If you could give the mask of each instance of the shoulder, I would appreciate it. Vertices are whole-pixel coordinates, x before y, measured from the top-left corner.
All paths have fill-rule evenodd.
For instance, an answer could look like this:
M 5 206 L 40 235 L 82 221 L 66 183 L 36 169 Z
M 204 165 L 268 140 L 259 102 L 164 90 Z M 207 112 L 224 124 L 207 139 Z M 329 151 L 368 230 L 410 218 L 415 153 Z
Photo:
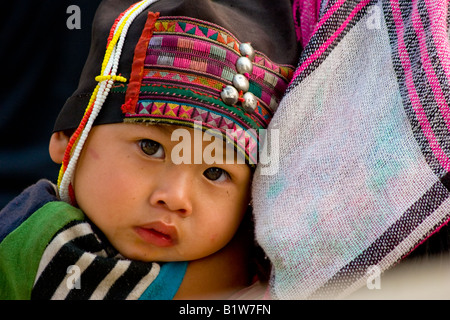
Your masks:
M 5 206 L 0 212 L 0 242 L 11 232 L 15 229 L 37 210 L 47 203 L 53 201 L 57 201 L 59 200 L 57 196 L 56 187 L 53 183 L 48 180 L 42 179 L 35 184 L 30 186 Z

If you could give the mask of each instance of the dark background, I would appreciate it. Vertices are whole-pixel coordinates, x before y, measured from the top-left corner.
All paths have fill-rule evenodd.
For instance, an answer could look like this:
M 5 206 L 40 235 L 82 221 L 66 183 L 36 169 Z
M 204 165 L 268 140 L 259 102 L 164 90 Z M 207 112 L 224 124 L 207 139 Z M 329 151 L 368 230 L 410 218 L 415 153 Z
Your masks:
M 59 166 L 52 162 L 48 153 L 48 144 L 52 131 L 54 122 L 65 101 L 77 87 L 80 74 L 89 50 L 92 19 L 100 0 L 77 0 L 73 1 L 59 0 L 19 0 L 2 3 L 3 17 L 0 21 L 0 55 L 2 79 L 0 90 L 0 209 L 27 187 L 42 178 L 46 178 L 56 182 Z M 69 29 L 66 21 L 73 22 L 73 12 L 66 11 L 71 4 L 80 8 L 80 29 Z

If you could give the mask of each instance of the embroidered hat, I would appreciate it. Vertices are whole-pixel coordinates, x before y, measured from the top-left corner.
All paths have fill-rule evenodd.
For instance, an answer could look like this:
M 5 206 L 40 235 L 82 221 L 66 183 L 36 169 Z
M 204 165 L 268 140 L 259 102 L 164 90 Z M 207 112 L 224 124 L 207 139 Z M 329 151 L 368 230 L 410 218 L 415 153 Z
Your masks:
M 234 144 L 236 150 L 244 156 L 248 164 L 253 165 L 257 163 L 257 151 L 260 139 L 258 130 L 267 127 L 292 76 L 298 52 L 293 23 L 290 1 L 279 1 L 275 6 L 269 1 L 224 1 L 219 3 L 205 0 L 165 1 L 150 0 L 138 1 L 102 1 L 97 11 L 93 24 L 91 49 L 77 89 L 67 101 L 56 120 L 54 131 L 75 130 L 69 143 L 60 173 L 59 182 L 61 197 L 68 197 L 71 177 L 78 157 L 92 125 L 125 122 L 151 122 L 186 126 L 205 130 L 212 129 Z

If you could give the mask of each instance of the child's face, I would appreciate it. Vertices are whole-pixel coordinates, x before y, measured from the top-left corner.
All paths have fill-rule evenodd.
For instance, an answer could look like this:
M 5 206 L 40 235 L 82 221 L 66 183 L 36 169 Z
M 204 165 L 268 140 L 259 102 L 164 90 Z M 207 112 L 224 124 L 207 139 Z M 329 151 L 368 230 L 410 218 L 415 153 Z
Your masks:
M 172 126 L 132 124 L 121 123 L 96 126 L 92 129 L 79 160 L 73 182 L 76 199 L 79 206 L 85 213 L 102 231 L 115 248 L 127 258 L 145 261 L 182 261 L 193 260 L 208 256 L 222 248 L 231 240 L 238 228 L 245 212 L 249 201 L 251 173 L 250 168 L 245 164 L 173 164 L 171 157 L 172 151 L 180 142 L 171 140 L 171 132 L 179 127 Z M 190 151 L 194 157 L 194 143 L 193 137 Z M 204 150 L 209 142 L 204 141 L 200 150 Z M 194 129 L 183 128 L 189 131 L 194 138 Z

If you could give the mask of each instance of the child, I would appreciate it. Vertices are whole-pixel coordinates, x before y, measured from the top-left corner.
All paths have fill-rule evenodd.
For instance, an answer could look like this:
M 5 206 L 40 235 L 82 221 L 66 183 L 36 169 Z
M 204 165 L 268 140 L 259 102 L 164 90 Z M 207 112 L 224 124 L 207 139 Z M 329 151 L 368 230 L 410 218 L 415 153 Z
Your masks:
M 260 129 L 266 128 L 292 75 L 293 67 L 272 62 L 292 63 L 296 61 L 297 51 L 291 20 L 290 1 L 279 1 L 274 9 L 270 3 L 226 2 L 194 1 L 103 1 L 94 19 L 92 46 L 77 90 L 68 100 L 57 119 L 49 148 L 52 160 L 62 164 L 57 191 L 49 181 L 42 180 L 26 190 L 0 212 L 0 299 L 160 299 L 227 298 L 253 283 L 257 271 L 250 261 L 254 252 L 253 233 L 249 208 L 252 173 L 257 161 Z

